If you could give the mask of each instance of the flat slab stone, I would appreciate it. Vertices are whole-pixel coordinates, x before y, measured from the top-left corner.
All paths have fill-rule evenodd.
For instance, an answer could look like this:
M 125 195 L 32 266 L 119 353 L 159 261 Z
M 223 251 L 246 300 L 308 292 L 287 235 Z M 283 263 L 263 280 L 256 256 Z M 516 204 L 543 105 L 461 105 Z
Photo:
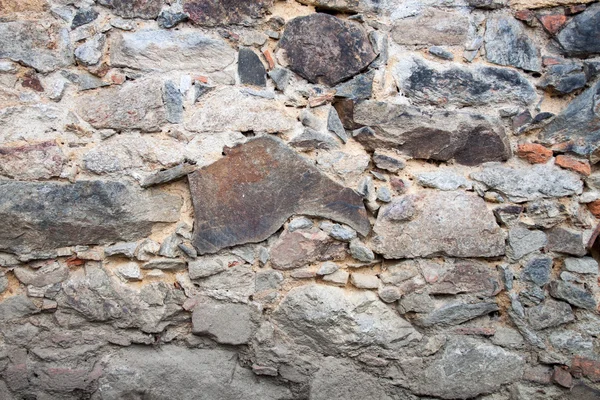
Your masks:
M 279 47 L 286 51 L 290 69 L 313 83 L 323 83 L 329 85 L 334 85 L 359 73 L 375 59 L 376 55 L 366 34 L 359 25 L 322 13 L 316 13 L 308 16 L 295 18 L 287 23 L 282 37 L 279 43 Z
M 600 54 L 600 42 L 598 39 L 600 36 L 600 4 L 594 4 L 568 22 L 556 37 L 556 39 L 563 48 L 565 52 L 568 56 L 590 56 L 596 54 Z
M 374 230 L 377 236 L 372 240 L 375 252 L 392 259 L 426 257 L 442 255 L 454 257 L 493 257 L 503 255 L 505 250 L 504 236 L 491 211 L 487 209 L 484 200 L 476 195 L 458 191 L 440 192 L 425 190 L 419 193 L 399 197 L 380 209 Z
M 182 205 L 182 199 L 178 196 L 159 191 L 144 191 L 123 183 L 111 181 L 82 181 L 71 184 L 49 182 L 39 183 L 15 181 L 0 182 L 0 217 L 5 227 L 0 231 L 0 250 L 16 253 L 24 253 L 36 250 L 47 250 L 74 245 L 103 244 L 120 241 L 135 240 L 148 236 L 155 222 L 176 222 L 179 218 L 179 211 Z
M 392 38 L 396 43 L 406 45 L 463 45 L 467 38 L 469 22 L 468 17 L 459 12 L 447 12 L 430 8 L 417 16 L 401 19 L 395 22 L 391 34 Z
M 190 20 L 199 25 L 209 26 L 235 24 L 246 25 L 253 25 L 266 15 L 268 10 L 273 4 L 273 0 L 234 0 L 216 1 L 194 0 L 184 0 L 184 10 L 189 16 Z
M 223 248 L 245 243 L 260 242 L 276 232 L 291 215 L 300 214 L 323 217 L 347 224 L 365 236 L 371 230 L 361 196 L 352 190 L 336 183 L 321 173 L 278 139 L 270 137 L 260 137 L 226 151 L 226 157 L 188 176 L 195 210 L 195 226 L 193 243 L 200 254 L 213 253 Z
M 158 16 L 161 10 L 163 1 L 161 0 L 97 0 L 98 3 L 107 7 L 115 14 L 125 18 L 131 18 L 154 19 Z

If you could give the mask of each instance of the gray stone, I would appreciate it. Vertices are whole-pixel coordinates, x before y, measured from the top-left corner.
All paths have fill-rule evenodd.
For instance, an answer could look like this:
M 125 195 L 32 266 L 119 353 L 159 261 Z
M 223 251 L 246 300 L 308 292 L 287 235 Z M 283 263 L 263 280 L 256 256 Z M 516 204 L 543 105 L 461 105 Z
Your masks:
M 562 152 L 566 152 L 570 151 L 582 155 L 591 155 L 597 159 L 600 155 L 600 116 L 599 112 L 600 102 L 600 82 L 598 82 L 571 101 L 566 108 L 553 119 L 548 125 L 543 128 L 538 137 L 542 143 L 551 145 L 556 149 Z
M 357 260 L 362 262 L 369 263 L 374 261 L 375 257 L 373 251 L 359 240 L 355 239 L 350 242 L 349 250 L 352 257 Z
M 510 201 L 519 203 L 552 197 L 564 197 L 582 193 L 583 183 L 577 174 L 559 168 L 553 165 L 542 164 L 513 168 L 497 164 L 485 165 L 482 171 L 472 173 L 471 178 L 484 184 L 488 187 L 507 196 Z
M 7 290 L 9 286 L 9 282 L 8 279 L 3 271 L 0 271 L 0 294 L 2 294 Z
M 360 289 L 378 289 L 379 287 L 380 281 L 378 277 L 374 275 L 365 274 L 359 273 L 352 273 L 350 279 L 351 283 L 356 287 Z
M 324 13 L 315 13 L 307 16 L 297 17 L 287 23 L 283 34 L 279 42 L 279 47 L 284 50 L 289 61 L 289 68 L 311 82 L 316 83 L 322 83 L 332 86 L 357 74 L 371 63 L 376 56 L 366 34 L 359 25 Z M 332 59 L 337 61 L 332 64 Z
M 19 142 L 0 145 L 0 175 L 19 180 L 28 180 L 47 179 L 60 176 L 64 166 L 69 160 L 55 141 L 44 141 L 42 142 L 32 142 L 25 144 Z
M 550 294 L 554 297 L 565 301 L 574 306 L 592 311 L 596 311 L 597 304 L 593 294 L 586 290 L 580 287 L 570 283 L 558 281 L 553 281 L 550 285 Z
M 228 264 L 228 268 L 223 272 L 198 280 L 194 282 L 195 286 L 199 288 L 200 292 L 216 299 L 230 301 L 247 303 L 250 296 L 255 294 L 255 274 L 252 270 L 252 266 L 238 262 Z
M 313 223 L 310 219 L 303 217 L 296 217 L 298 218 L 293 218 L 288 225 L 287 229 L 291 232 L 302 229 L 312 228 L 313 224 Z
M 426 313 L 434 310 L 435 306 L 433 301 L 430 296 L 426 293 L 421 293 L 415 292 L 404 295 L 400 301 L 397 308 L 400 314 L 404 314 L 409 312 Z
M 511 349 L 520 349 L 524 347 L 524 340 L 521 334 L 515 329 L 508 327 L 500 326 L 496 328 L 495 333 L 490 339 L 493 344 L 503 347 Z
M 380 286 L 378 292 L 379 297 L 383 302 L 388 303 L 392 303 L 398 301 L 402 296 L 402 289 L 392 286 Z
M 268 290 L 272 290 L 279 289 L 284 280 L 284 277 L 282 273 L 278 271 L 268 270 L 270 271 L 261 271 L 256 274 L 256 282 L 255 287 L 257 292 Z
M 495 64 L 512 66 L 526 70 L 537 72 L 541 71 L 541 58 L 539 54 L 539 50 L 534 42 L 529 36 L 522 24 L 511 16 L 498 15 L 488 19 L 486 24 L 485 43 L 486 57 L 488 61 Z
M 289 142 L 289 145 L 302 151 L 309 151 L 317 149 L 330 150 L 339 147 L 338 142 L 332 136 L 327 133 L 323 133 L 310 128 L 305 128 L 302 133 L 296 136 Z
M 336 263 L 328 261 L 328 262 L 323 263 L 319 268 L 316 274 L 321 276 L 333 274 L 334 272 L 338 271 L 340 267 Z
M 469 23 L 468 18 L 459 12 L 449 12 L 438 10 L 434 8 L 428 8 L 417 16 L 397 20 L 394 23 L 391 34 L 393 40 L 398 44 L 411 45 L 463 45 L 467 38 L 468 27 Z
M 387 203 L 391 202 L 392 198 L 392 194 L 388 187 L 383 186 L 385 187 L 379 187 L 377 190 L 377 200 L 381 201 L 382 202 Z
M 153 30 L 145 29 L 132 32 L 121 32 L 112 36 L 110 46 L 111 51 L 110 55 L 112 67 L 126 67 L 144 70 L 150 70 L 171 71 L 175 69 L 184 70 L 188 69 L 212 72 L 221 70 L 233 63 L 235 59 L 235 52 L 223 39 L 217 39 L 195 30 L 183 28 L 178 30 Z
M 477 165 L 485 162 L 506 160 L 510 155 L 510 150 L 505 133 L 498 122 L 482 115 L 453 111 L 425 113 L 421 110 L 413 107 L 373 101 L 361 101 L 354 108 L 354 123 L 372 127 L 372 129 L 362 129 L 353 136 L 369 150 L 385 148 L 395 149 L 414 158 L 447 161 L 453 159 L 459 164 L 468 165 Z
M 271 263 L 273 268 L 284 270 L 298 268 L 309 264 L 316 261 L 342 260 L 346 255 L 347 244 L 332 239 L 327 233 L 315 228 L 311 228 L 307 230 L 300 230 L 292 232 L 284 231 L 273 245 L 271 251 Z
M 101 34 L 97 34 L 75 49 L 75 57 L 78 63 L 85 66 L 90 66 L 98 64 L 102 57 L 103 53 L 103 49 L 106 41 L 106 37 Z
M 267 378 L 256 377 L 252 372 L 238 365 L 238 357 L 235 351 L 219 349 L 192 349 L 170 345 L 164 345 L 159 349 L 149 346 L 134 346 L 122 349 L 113 354 L 104 356 L 103 376 L 99 379 L 97 392 L 93 396 L 99 400 L 123 399 L 148 395 L 158 399 L 176 398 L 180 400 L 231 400 L 243 398 L 249 400 L 275 400 L 291 398 L 293 394 L 286 387 Z M 161 382 L 160 386 L 155 384 Z
M 187 264 L 184 260 L 169 258 L 157 258 L 149 261 L 143 264 L 142 268 L 146 269 L 169 270 L 179 270 L 187 268 Z
M 473 260 L 457 260 L 451 268 L 448 264 L 443 266 L 446 271 L 441 273 L 441 276 L 431 279 L 436 281 L 431 283 L 428 293 L 442 295 L 466 293 L 471 293 L 483 296 L 493 297 L 502 289 L 497 275 L 494 270 L 490 268 L 488 264 Z M 420 262 L 421 269 L 425 268 L 423 262 Z M 440 268 L 440 266 L 433 264 L 434 268 Z
M 207 298 L 203 298 L 198 300 L 192 315 L 192 333 L 199 335 L 207 335 L 213 338 L 217 343 L 232 345 L 239 345 L 248 343 L 258 327 L 258 323 L 261 313 L 257 306 L 253 304 L 240 304 L 221 302 Z
M 529 281 L 535 284 L 535 285 L 542 286 L 548 283 L 550 279 L 550 274 L 552 269 L 553 263 L 553 258 L 545 256 L 543 257 L 536 257 L 528 261 L 526 265 L 523 270 L 522 279 Z
M 57 260 L 53 260 L 51 261 L 44 262 L 34 265 L 38 268 L 34 270 L 25 267 L 15 268 L 13 271 L 18 280 L 25 285 L 29 285 L 37 287 L 42 287 L 59 283 L 67 279 L 69 275 L 69 268 L 63 263 Z
M 569 271 L 574 272 L 582 274 L 589 274 L 598 275 L 598 262 L 594 259 L 590 257 L 586 257 L 582 258 L 566 258 L 564 261 L 565 270 Z
M 67 29 L 61 27 L 59 23 L 44 24 L 39 20 L 26 21 L 4 22 L 0 23 L 0 58 L 6 58 L 24 64 L 44 73 L 68 66 L 73 63 L 72 46 Z
M 323 277 L 323 281 L 329 282 L 336 285 L 341 286 L 346 286 L 347 283 L 350 275 L 347 271 L 342 270 L 338 270 L 334 272 Z
M 461 188 L 471 188 L 471 183 L 463 176 L 452 171 L 444 170 L 440 170 L 438 171 L 434 171 L 419 173 L 416 177 L 419 184 L 424 187 L 437 189 L 445 191 L 452 191 Z
M 473 319 L 499 310 L 497 303 L 488 302 L 484 302 L 472 304 L 458 302 L 454 302 L 443 306 L 427 314 L 420 315 L 412 321 L 417 325 L 425 327 L 440 326 L 449 326 L 458 325 Z
M 287 69 L 281 67 L 277 67 L 272 70 L 268 72 L 269 77 L 274 81 L 275 85 L 278 90 L 283 91 L 287 88 L 292 75 L 292 72 Z
M 454 55 L 449 51 L 439 46 L 430 46 L 428 50 L 430 54 L 439 58 L 451 61 L 454 59 Z
M 251 85 L 265 87 L 266 85 L 266 71 L 261 61 L 254 51 L 248 48 L 242 48 L 239 50 L 238 65 L 238 74 L 240 79 L 240 83 L 244 85 Z
M 425 257 L 442 254 L 457 257 L 493 257 L 504 254 L 504 237 L 491 211 L 487 209 L 483 200 L 475 195 L 462 192 L 444 192 L 424 191 L 418 194 L 402 196 L 380 210 L 374 228 L 377 237 L 373 239 L 374 250 L 386 258 L 406 258 Z
M 349 81 L 338 84 L 335 88 L 335 96 L 338 97 L 354 99 L 369 99 L 372 95 L 375 72 L 370 70 L 370 72 L 356 76 Z
M 342 225 L 338 224 L 334 224 L 330 232 L 328 232 L 330 236 L 339 241 L 349 242 L 356 238 L 357 234 L 355 230 L 347 226 Z
M 179 196 L 159 191 L 140 191 L 129 185 L 112 181 L 81 181 L 73 184 L 53 183 L 31 183 L 11 181 L 0 183 L 0 218 L 8 224 L 0 234 L 0 249 L 12 252 L 29 252 L 33 250 L 46 250 L 79 244 L 103 244 L 123 240 L 132 240 L 148 236 L 154 224 L 160 222 L 173 222 L 178 221 L 182 200 Z M 29 199 L 26 208 L 22 202 L 24 198 Z
M 340 139 L 343 143 L 347 143 L 348 139 L 346 132 L 337 112 L 334 107 L 330 107 L 328 115 L 327 125 L 327 129 L 331 132 L 335 133 Z
M 204 256 L 188 263 L 188 268 L 190 279 L 196 279 L 205 278 L 222 272 L 228 269 L 229 265 L 233 263 L 238 263 L 240 262 L 239 258 L 232 256 Z
M 39 312 L 40 308 L 30 299 L 24 295 L 15 295 L 17 296 L 6 297 L 0 304 L 0 321 L 5 324 L 10 321 L 29 316 Z
M 156 19 L 162 7 L 162 0 L 97 0 L 98 3 L 111 9 L 113 13 L 124 18 Z
M 105 247 L 104 252 L 105 256 L 109 257 L 112 256 L 121 256 L 129 258 L 134 258 L 136 250 L 139 245 L 135 242 L 122 242 L 109 246 Z
M 561 64 L 557 65 L 549 65 L 537 86 L 554 94 L 562 95 L 567 94 L 584 87 L 587 81 L 587 77 L 581 64 Z
M 163 100 L 165 108 L 166 116 L 166 120 L 171 123 L 175 124 L 183 122 L 183 97 L 177 85 L 176 85 L 171 81 L 166 81 L 163 87 Z
M 349 351 L 370 347 L 392 349 L 400 349 L 412 341 L 421 339 L 421 335 L 406 321 L 380 301 L 375 293 L 367 291 L 361 292 L 348 292 L 340 288 L 311 284 L 294 288 L 288 292 L 273 315 L 273 321 L 277 327 L 297 343 L 331 354 L 343 354 Z
M 178 247 L 182 242 L 182 239 L 178 235 L 173 233 L 165 238 L 162 242 L 157 255 L 170 258 L 174 258 L 180 256 L 181 254 Z
M 200 254 L 213 253 L 222 248 L 245 243 L 262 241 L 279 229 L 292 214 L 301 214 L 319 216 L 345 223 L 365 235 L 369 232 L 370 226 L 360 196 L 350 189 L 340 186 L 319 172 L 279 140 L 271 137 L 261 137 L 228 150 L 225 158 L 188 176 L 195 208 L 195 220 L 194 245 Z M 241 224 L 249 229 L 231 231 L 230 227 Z M 302 188 L 296 184 L 301 181 Z
M 519 259 L 528 254 L 545 247 L 547 243 L 547 239 L 545 233 L 541 231 L 530 230 L 520 225 L 517 225 L 509 230 L 508 236 L 509 254 L 515 260 Z
M 535 227 L 547 229 L 567 220 L 568 214 L 565 206 L 558 201 L 559 200 L 542 200 L 532 201 L 527 204 L 525 211 L 526 211 L 525 216 L 532 221 Z
M 122 277 L 128 281 L 142 281 L 142 274 L 139 265 L 135 262 L 130 262 L 117 267 L 117 273 Z
M 593 342 L 590 336 L 584 336 L 578 332 L 570 330 L 560 330 L 554 332 L 549 335 L 549 340 L 555 349 L 565 351 L 571 354 L 583 354 L 593 352 Z
M 158 16 L 157 21 L 158 25 L 162 28 L 168 29 L 173 28 L 188 19 L 188 15 L 184 12 L 178 11 L 174 9 L 163 9 Z
M 71 30 L 76 28 L 87 24 L 97 19 L 99 13 L 92 8 L 79 8 L 73 17 L 71 24 Z
M 600 44 L 597 39 L 600 34 L 600 5 L 594 4 L 589 7 L 582 13 L 577 15 L 565 25 L 563 29 L 556 35 L 556 39 L 563 49 L 566 55 L 583 57 L 600 54 Z
M 373 152 L 372 159 L 375 164 L 377 168 L 392 172 L 396 172 L 400 170 L 405 168 L 406 164 L 404 160 L 397 156 L 395 153 L 383 150 L 378 149 Z
M 509 1 L 507 0 L 467 0 L 467 3 L 471 6 L 477 8 L 492 10 L 503 8 L 507 6 Z
M 540 330 L 561 325 L 567 323 L 572 322 L 575 318 L 570 307 L 567 303 L 550 299 L 537 306 L 528 308 L 526 314 L 527 314 L 527 318 L 532 328 L 536 330 Z
M 184 10 L 195 24 L 203 26 L 213 26 L 233 24 L 248 26 L 254 25 L 268 13 L 273 4 L 273 0 L 231 0 L 207 3 L 203 0 L 183 0 Z
M 182 178 L 195 171 L 196 167 L 190 164 L 180 164 L 176 166 L 168 169 L 155 172 L 143 178 L 140 184 L 141 187 L 146 188 L 153 186 L 159 185 L 173 181 Z
M 548 242 L 547 249 L 551 251 L 568 254 L 576 256 L 582 256 L 586 255 L 587 251 L 585 247 L 582 232 L 558 226 L 547 231 Z

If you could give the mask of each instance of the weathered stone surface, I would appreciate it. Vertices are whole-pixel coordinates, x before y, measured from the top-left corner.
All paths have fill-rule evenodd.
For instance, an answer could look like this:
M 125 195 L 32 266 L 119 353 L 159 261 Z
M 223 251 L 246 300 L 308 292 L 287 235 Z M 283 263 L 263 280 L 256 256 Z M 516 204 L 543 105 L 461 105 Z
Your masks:
M 197 168 L 193 165 L 189 164 L 181 164 L 174 167 L 164 170 L 158 171 L 144 178 L 140 184 L 141 187 L 145 188 L 170 182 L 181 178 L 193 172 Z
M 376 55 L 365 33 L 360 26 L 327 14 L 318 13 L 303 17 L 298 17 L 288 22 L 279 44 L 280 48 L 286 51 L 290 69 L 296 72 L 311 82 L 334 85 L 355 75 L 365 68 L 375 59 Z
M 182 400 L 211 400 L 215 399 L 230 400 L 243 398 L 250 400 L 274 400 L 291 398 L 292 394 L 286 387 L 264 378 L 257 378 L 252 371 L 239 367 L 235 351 L 212 349 L 191 349 L 164 344 L 160 349 L 149 347 L 129 347 L 114 354 L 105 356 L 104 375 L 100 378 L 97 393 L 93 396 L 99 400 L 122 399 L 148 394 L 157 399 L 176 398 Z M 155 384 L 161 382 L 160 386 Z
M 97 0 L 98 3 L 102 5 L 110 8 L 113 13 L 125 18 L 133 18 L 154 19 L 158 16 L 162 6 L 163 0 Z
M 330 150 L 340 146 L 333 136 L 328 133 L 323 133 L 310 128 L 305 128 L 302 133 L 296 136 L 289 142 L 290 146 L 294 147 L 302 151 L 309 151 L 317 149 Z
M 437 171 L 433 171 L 420 173 L 416 176 L 418 184 L 427 188 L 433 188 L 445 191 L 452 191 L 461 188 L 470 188 L 472 185 L 465 177 L 455 172 L 447 170 L 441 170 Z
M 430 8 L 417 16 L 401 19 L 395 22 L 391 34 L 394 41 L 399 44 L 412 45 L 463 45 L 467 38 L 468 27 L 469 23 L 468 18 L 464 15 L 458 12 L 445 12 L 434 8 Z
M 71 30 L 76 28 L 87 24 L 95 20 L 100 14 L 92 8 L 79 8 L 73 17 L 71 24 Z
M 101 59 L 103 54 L 103 50 L 106 40 L 105 36 L 101 34 L 98 34 L 87 40 L 87 41 L 76 48 L 74 53 L 78 64 L 86 66 L 91 66 L 97 64 Z
M 295 119 L 283 105 L 271 99 L 260 98 L 245 94 L 234 88 L 225 88 L 213 91 L 199 100 L 193 113 L 186 121 L 185 125 L 188 130 L 202 132 L 218 132 L 229 131 L 246 132 L 250 131 L 272 133 L 289 131 L 294 127 Z
M 163 100 L 165 108 L 166 114 L 166 120 L 171 123 L 175 124 L 183 122 L 183 97 L 177 85 L 171 81 L 166 81 L 163 87 Z
M 484 343 L 477 340 L 465 337 L 457 337 L 451 339 L 444 349 L 441 357 L 426 367 L 424 371 L 413 371 L 413 379 L 408 380 L 409 387 L 418 394 L 440 397 L 446 399 L 471 398 L 480 394 L 493 392 L 503 385 L 521 379 L 525 363 L 524 357 L 496 346 Z
M 249 297 L 255 293 L 255 274 L 252 270 L 251 266 L 247 264 L 243 264 L 238 261 L 226 264 L 227 270 L 193 282 L 199 288 L 201 293 L 216 299 L 237 302 L 248 302 Z
M 584 87 L 587 81 L 586 75 L 582 64 L 562 64 L 549 66 L 537 86 L 550 92 L 557 95 L 567 94 Z
M 300 214 L 325 217 L 349 225 L 365 236 L 369 232 L 370 226 L 360 196 L 350 189 L 342 187 L 320 173 L 278 139 L 267 137 L 261 137 L 227 150 L 228 155 L 221 160 L 190 175 L 189 179 L 194 203 L 196 223 L 193 242 L 200 254 L 213 253 L 224 247 L 251 242 L 260 242 L 275 232 L 292 214 Z
M 539 50 L 534 42 L 529 36 L 522 23 L 509 16 L 499 15 L 488 19 L 486 26 L 485 41 L 486 58 L 490 62 L 501 65 L 508 65 L 523 69 L 527 71 L 535 71 L 539 72 L 541 69 L 541 58 L 539 54 Z
M 152 132 L 160 130 L 160 126 L 166 122 L 166 112 L 162 98 L 162 84 L 155 80 L 140 80 L 114 87 L 86 92 L 79 97 L 77 109 L 78 114 L 95 128 L 100 129 L 114 129 L 118 130 L 129 129 L 138 129 Z
M 57 24 L 51 24 L 46 28 L 38 21 L 20 21 L 0 23 L 0 58 L 5 58 L 20 62 L 41 72 L 50 72 L 73 63 L 72 47 L 67 28 L 62 28 Z
M 554 149 L 573 152 L 583 155 L 593 155 L 597 158 L 600 154 L 600 81 L 578 96 L 552 121 L 542 130 L 538 137 L 543 143 L 552 145 Z
M 414 319 L 413 322 L 417 325 L 425 327 L 440 326 L 447 326 L 458 325 L 483 315 L 500 310 L 497 304 L 492 302 L 486 302 L 471 304 L 458 302 L 448 304 L 427 314 L 421 316 L 421 315 Z
M 595 0 L 510 0 L 509 4 L 513 8 L 519 10 L 530 9 L 534 9 L 559 6 L 565 5 L 569 5 L 584 4 L 593 2 Z
M 208 72 L 219 71 L 233 63 L 235 56 L 235 52 L 224 40 L 215 38 L 194 30 L 182 28 L 178 30 L 156 30 L 146 29 L 133 32 L 120 32 L 111 38 L 111 65 L 146 70 L 172 71 L 174 69 L 190 69 Z
M 69 275 L 69 270 L 67 266 L 57 260 L 53 260 L 36 265 L 37 269 L 33 270 L 25 267 L 15 269 L 14 274 L 19 281 L 25 285 L 30 285 L 38 287 L 41 287 L 61 282 L 67 279 Z
M 548 240 L 548 244 L 547 246 L 548 250 L 572 255 L 579 256 L 583 256 L 587 253 L 584 242 L 582 232 L 558 226 L 547 231 Z
M 378 277 L 374 275 L 358 273 L 352 273 L 350 278 L 352 285 L 360 289 L 375 289 L 379 288 L 380 281 Z
M 345 258 L 347 246 L 334 240 L 325 233 L 317 228 L 312 228 L 308 230 L 300 230 L 292 232 L 285 230 L 274 244 L 271 253 L 271 261 L 274 268 L 283 270 L 297 268 L 304 266 L 317 261 L 339 260 Z
M 53 136 L 51 132 L 62 129 L 62 119 L 64 115 L 63 111 L 55 106 L 46 104 L 24 104 L 20 105 L 10 105 L 6 107 L 0 108 L 0 137 L 2 137 L 3 146 L 10 142 L 14 142 L 24 140 L 30 142 L 46 141 Z
M 600 34 L 600 4 L 594 4 L 586 9 L 583 13 L 577 15 L 570 21 L 566 25 L 556 37 L 557 41 L 561 45 L 568 56 L 587 56 L 600 54 L 600 44 L 597 39 Z
M 13 179 L 26 180 L 46 179 L 54 177 L 60 176 L 64 165 L 68 160 L 56 142 L 52 141 L 45 141 L 36 143 L 26 143 L 22 142 L 0 145 L 0 174 Z
M 429 294 L 445 294 L 476 293 L 487 296 L 493 296 L 498 293 L 501 287 L 497 274 L 489 265 L 475 261 L 466 261 L 457 261 L 452 269 L 451 269 L 438 279 L 438 281 L 432 284 L 429 289 Z
M 589 274 L 598 275 L 598 262 L 594 259 L 590 257 L 578 258 L 570 258 L 565 258 L 564 263 L 565 269 L 568 271 L 584 274 Z
M 536 257 L 528 261 L 523 270 L 522 276 L 523 280 L 529 281 L 535 284 L 535 285 L 542 286 L 549 282 L 550 278 L 550 274 L 552 269 L 553 263 L 553 258 L 546 256 L 541 257 Z
M 441 106 L 448 104 L 453 104 L 461 106 L 475 106 L 507 102 L 525 104 L 529 104 L 535 100 L 536 96 L 535 89 L 525 77 L 515 70 L 504 68 L 477 65 L 465 67 L 453 64 L 449 66 L 442 64 L 425 61 L 421 58 L 414 57 L 401 60 L 396 69 L 396 74 L 402 91 L 417 104 L 430 104 Z
M 266 87 L 266 71 L 261 61 L 254 51 L 248 48 L 242 48 L 239 50 L 238 65 L 238 74 L 240 78 L 240 83 L 242 84 Z
M 380 210 L 374 228 L 377 237 L 373 241 L 375 251 L 387 258 L 410 258 L 442 255 L 461 257 L 492 257 L 504 254 L 504 237 L 491 211 L 487 209 L 483 200 L 475 195 L 459 192 L 444 192 L 424 191 L 418 194 L 402 196 Z
M 123 183 L 111 181 L 80 181 L 73 184 L 53 183 L 29 183 L 16 181 L 0 182 L 0 217 L 5 223 L 5 228 L 0 233 L 0 249 L 12 252 L 26 252 L 34 250 L 47 250 L 72 245 L 94 244 L 136 239 L 149 235 L 155 222 L 174 222 L 178 220 L 182 199 L 178 196 L 158 191 L 147 191 L 143 192 Z M 23 204 L 22 199 L 28 199 L 27 205 Z
M 200 335 L 207 335 L 211 337 L 219 343 L 233 345 L 239 345 L 247 343 L 250 340 L 257 328 L 260 315 L 260 311 L 256 305 L 252 304 L 240 304 L 221 302 L 207 298 L 201 298 L 195 306 L 192 316 L 192 333 Z
M 336 92 L 334 96 L 338 97 L 354 99 L 369 99 L 372 95 L 375 72 L 371 70 L 370 72 L 356 76 L 349 81 L 341 83 L 334 88 Z
M 187 20 L 188 16 L 185 12 L 181 12 L 182 8 L 177 6 L 170 9 L 163 9 L 159 15 L 157 19 L 158 25 L 162 28 L 170 29 Z
M 414 340 L 418 340 L 422 337 L 409 323 L 380 301 L 374 292 L 347 292 L 340 288 L 312 284 L 294 288 L 285 297 L 273 315 L 275 324 L 296 342 L 333 354 L 342 354 L 351 350 L 373 346 L 386 349 L 399 349 Z
M 510 155 L 510 150 L 504 130 L 500 126 L 499 122 L 481 115 L 462 112 L 441 112 L 425 113 L 417 108 L 373 101 L 364 101 L 357 104 L 354 109 L 354 121 L 359 124 L 370 126 L 372 130 L 361 130 L 354 138 L 371 150 L 379 148 L 394 148 L 405 154 L 416 158 L 446 161 L 453 159 L 463 165 L 477 165 L 484 162 L 506 160 Z
M 595 311 L 597 306 L 596 301 L 593 294 L 586 290 L 580 287 L 570 283 L 558 281 L 555 281 L 550 283 L 550 294 L 554 297 L 565 301 L 571 304 L 571 305 L 592 311 Z
M 322 263 L 317 272 L 317 275 L 323 276 L 325 275 L 329 275 L 339 270 L 340 267 L 336 263 L 329 261 Z
M 580 178 L 575 174 L 561 169 L 552 165 L 535 165 L 526 167 L 514 168 L 496 164 L 485 165 L 482 171 L 472 173 L 471 178 L 484 184 L 488 187 L 507 196 L 510 201 L 519 203 L 551 197 L 563 197 L 581 193 L 583 189 L 583 184 Z
M 526 312 L 528 320 L 532 328 L 538 330 L 554 327 L 573 321 L 575 317 L 572 312 L 571 307 L 567 303 L 549 299 L 540 305 L 528 308 Z
M 201 0 L 184 0 L 184 11 L 190 16 L 190 20 L 199 25 L 208 26 L 225 25 L 229 24 L 252 25 L 258 22 L 268 11 L 273 4 L 273 0 L 241 0 L 211 1 L 209 2 Z
M 28 316 L 36 313 L 40 311 L 40 309 L 31 299 L 24 295 L 17 295 L 15 296 L 9 297 L 0 302 L 0 321 L 3 323 Z

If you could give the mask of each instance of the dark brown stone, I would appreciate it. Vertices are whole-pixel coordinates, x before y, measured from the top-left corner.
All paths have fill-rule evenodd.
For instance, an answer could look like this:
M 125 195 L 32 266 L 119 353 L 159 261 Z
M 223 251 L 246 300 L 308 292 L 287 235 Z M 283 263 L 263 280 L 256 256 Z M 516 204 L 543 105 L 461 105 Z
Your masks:
M 210 26 L 232 24 L 251 25 L 264 16 L 269 8 L 273 5 L 273 0 L 184 0 L 184 10 L 189 16 L 190 20 L 199 25 Z
M 240 244 L 262 241 L 277 231 L 291 215 L 300 214 L 324 217 L 349 225 L 362 234 L 368 234 L 370 227 L 361 197 L 355 192 L 332 181 L 278 139 L 271 137 L 260 137 L 226 150 L 226 157 L 190 175 L 189 179 L 195 213 L 195 228 L 193 242 L 200 254 L 213 253 L 223 248 Z
M 158 17 L 162 7 L 162 0 L 98 0 L 98 3 L 112 9 L 115 14 L 125 18 L 133 18 L 154 19 Z
M 552 377 L 553 382 L 563 387 L 567 388 L 571 388 L 573 385 L 573 380 L 571 374 L 567 370 L 555 365 Z
M 375 59 L 376 55 L 365 33 L 358 25 L 327 14 L 316 13 L 308 16 L 295 18 L 288 23 L 279 44 L 280 48 L 285 50 L 290 64 L 290 68 L 311 82 L 334 85 L 351 77 L 362 71 Z
M 437 283 L 433 284 L 429 292 L 431 294 L 448 294 L 471 293 L 480 293 L 489 296 L 494 296 L 500 291 L 501 287 L 496 272 L 486 264 L 481 263 L 474 261 L 461 261 L 456 264 L 454 268 L 442 277 Z

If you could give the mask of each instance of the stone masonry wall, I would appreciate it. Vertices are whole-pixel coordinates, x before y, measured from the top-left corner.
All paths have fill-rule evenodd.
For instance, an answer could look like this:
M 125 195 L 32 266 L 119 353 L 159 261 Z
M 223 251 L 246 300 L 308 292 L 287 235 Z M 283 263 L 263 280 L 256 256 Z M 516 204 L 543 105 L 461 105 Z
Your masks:
M 0 0 L 0 400 L 167 400 L 364 400 L 468 399 L 491 400 L 600 400 L 600 295 L 598 269 L 600 193 L 600 2 L 585 0 Z

